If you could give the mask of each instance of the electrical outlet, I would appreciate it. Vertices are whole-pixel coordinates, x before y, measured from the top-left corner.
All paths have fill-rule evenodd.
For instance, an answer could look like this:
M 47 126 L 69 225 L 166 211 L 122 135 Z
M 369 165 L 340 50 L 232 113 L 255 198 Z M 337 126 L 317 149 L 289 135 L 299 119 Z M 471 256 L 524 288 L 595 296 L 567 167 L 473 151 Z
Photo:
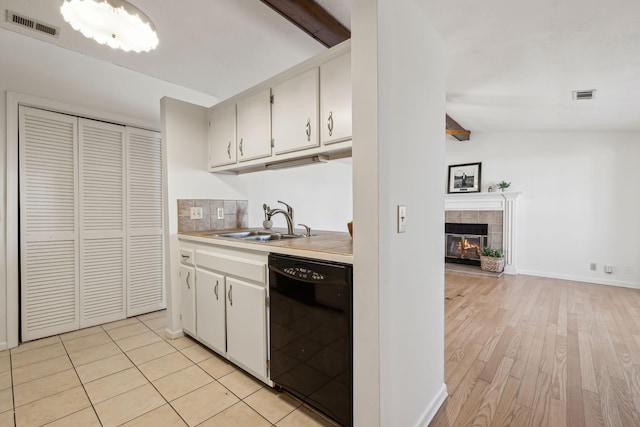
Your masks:
M 590 262 L 590 270 L 592 271 L 596 271 L 597 269 L 597 264 L 592 262 L 591 264 Z
M 631 266 L 625 266 L 624 269 L 624 274 L 629 275 L 631 275 L 633 270 Z
M 613 266 L 607 265 L 605 265 L 604 268 L 604 272 L 608 274 L 612 274 L 614 270 Z
M 202 219 L 203 217 L 203 208 L 201 207 L 191 207 L 190 210 L 191 215 L 190 216 L 191 219 Z
M 217 219 L 222 220 L 224 219 L 224 208 L 217 208 Z

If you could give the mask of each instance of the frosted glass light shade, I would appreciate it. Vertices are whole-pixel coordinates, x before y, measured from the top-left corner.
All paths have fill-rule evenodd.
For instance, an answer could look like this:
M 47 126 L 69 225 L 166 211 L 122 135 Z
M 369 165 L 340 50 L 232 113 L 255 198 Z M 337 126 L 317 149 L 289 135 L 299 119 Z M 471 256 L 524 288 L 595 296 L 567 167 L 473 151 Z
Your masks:
M 156 48 L 158 44 L 158 39 L 155 28 L 151 20 L 138 8 L 123 0 L 65 0 L 60 10 L 63 17 L 74 29 L 80 32 L 87 38 L 92 38 L 101 44 L 105 44 L 115 49 L 121 49 L 125 51 L 146 52 Z

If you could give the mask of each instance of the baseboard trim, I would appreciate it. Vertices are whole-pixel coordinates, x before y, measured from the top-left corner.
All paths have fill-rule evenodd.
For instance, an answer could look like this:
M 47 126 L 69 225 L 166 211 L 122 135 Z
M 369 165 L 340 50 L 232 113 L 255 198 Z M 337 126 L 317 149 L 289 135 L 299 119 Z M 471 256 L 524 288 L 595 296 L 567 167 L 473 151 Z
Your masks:
M 593 277 L 589 277 L 568 275 L 546 272 L 527 270 L 520 270 L 518 274 L 551 278 L 572 281 L 603 285 L 614 286 L 636 289 L 640 289 L 640 283 L 628 281 L 615 280 Z
M 439 391 L 429 404 L 424 412 L 418 421 L 415 425 L 415 427 L 427 427 L 432 420 L 435 416 L 437 412 L 448 396 L 446 383 L 443 383 Z
M 165 330 L 165 337 L 172 339 L 180 338 L 181 337 L 185 336 L 185 335 L 182 329 L 174 331 L 173 331 L 168 328 L 166 329 Z
M 6 341 L 2 342 L 0 342 L 0 351 L 4 350 L 8 350 L 9 349 L 8 345 Z

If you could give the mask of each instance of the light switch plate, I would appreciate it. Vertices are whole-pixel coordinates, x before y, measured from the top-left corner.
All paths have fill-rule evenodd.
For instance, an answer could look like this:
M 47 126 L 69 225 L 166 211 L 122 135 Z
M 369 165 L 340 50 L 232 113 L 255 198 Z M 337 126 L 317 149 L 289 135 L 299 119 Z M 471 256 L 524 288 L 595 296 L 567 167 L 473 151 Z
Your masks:
M 191 215 L 190 216 L 191 219 L 202 219 L 203 217 L 203 208 L 201 207 L 191 207 L 190 210 Z
M 405 233 L 406 231 L 406 206 L 402 205 L 398 205 L 397 210 L 397 232 L 400 233 Z
M 217 219 L 222 220 L 224 219 L 224 208 L 217 208 Z

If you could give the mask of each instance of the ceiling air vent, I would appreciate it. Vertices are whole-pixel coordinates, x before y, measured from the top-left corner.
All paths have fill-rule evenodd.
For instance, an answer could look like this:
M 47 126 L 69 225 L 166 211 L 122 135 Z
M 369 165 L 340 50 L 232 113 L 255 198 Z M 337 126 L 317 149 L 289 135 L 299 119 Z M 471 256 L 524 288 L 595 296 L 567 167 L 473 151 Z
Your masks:
M 53 26 L 46 24 L 34 19 L 14 12 L 6 9 L 6 21 L 30 30 L 36 32 L 37 32 L 58 38 L 60 30 Z
M 582 90 L 574 91 L 572 92 L 573 100 L 590 100 L 594 98 L 594 94 L 595 90 L 591 89 L 592 90 Z

